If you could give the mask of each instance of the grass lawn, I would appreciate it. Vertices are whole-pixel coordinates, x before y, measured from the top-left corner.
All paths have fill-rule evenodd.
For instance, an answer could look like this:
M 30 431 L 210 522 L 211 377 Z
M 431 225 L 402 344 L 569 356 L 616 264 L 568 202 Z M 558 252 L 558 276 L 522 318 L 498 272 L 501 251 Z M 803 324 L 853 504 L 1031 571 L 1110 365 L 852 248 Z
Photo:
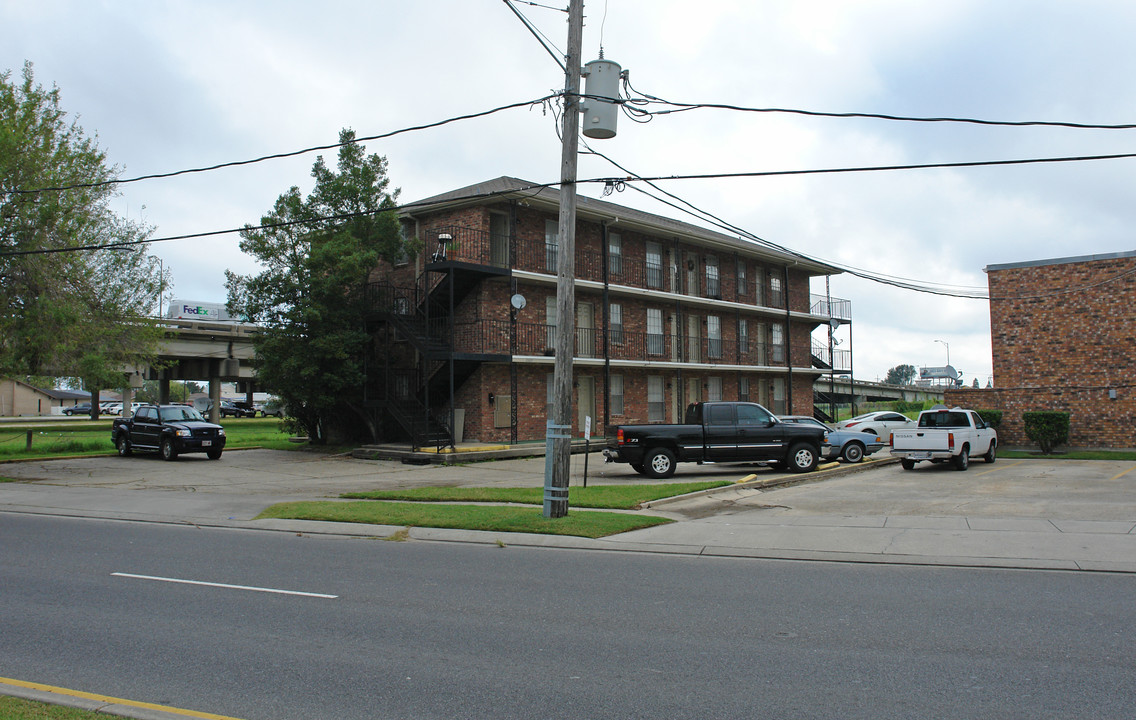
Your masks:
M 30 426 L 19 428 L 8 427 L 0 428 L 0 461 L 22 459 L 106 454 L 115 452 L 111 437 L 112 418 L 103 420 L 87 422 L 78 421 Z M 293 443 L 280 427 L 280 420 L 273 418 L 227 418 L 222 423 L 226 432 L 226 448 L 265 447 L 275 449 L 295 449 L 308 447 L 307 443 Z M 27 450 L 27 433 L 32 432 L 32 448 Z
M 732 484 L 726 481 L 617 486 L 613 485 L 596 485 L 586 488 L 573 486 L 569 490 L 569 506 L 580 508 L 619 509 L 634 509 L 649 501 Z M 343 494 L 342 497 L 351 499 L 388 500 L 426 502 L 478 502 L 511 503 L 543 505 L 543 488 L 455 487 L 431 487 L 398 490 Z
M 257 519 L 267 518 L 343 522 L 410 527 L 425 527 L 564 535 L 597 538 L 671 522 L 665 518 L 633 514 L 596 511 L 572 511 L 564 518 L 544 518 L 542 509 L 528 507 L 459 505 L 372 501 L 351 502 L 312 501 L 276 504 L 262 512 Z
M 1098 460 L 1131 461 L 1136 460 L 1136 452 L 1126 451 L 1096 450 L 1061 452 L 1045 455 L 1038 452 L 1010 450 L 1005 450 L 998 448 L 998 458 L 1007 459 L 1083 460 Z
M 5 720 L 107 720 L 107 715 L 79 709 L 37 702 L 6 696 L 0 696 L 0 719 Z

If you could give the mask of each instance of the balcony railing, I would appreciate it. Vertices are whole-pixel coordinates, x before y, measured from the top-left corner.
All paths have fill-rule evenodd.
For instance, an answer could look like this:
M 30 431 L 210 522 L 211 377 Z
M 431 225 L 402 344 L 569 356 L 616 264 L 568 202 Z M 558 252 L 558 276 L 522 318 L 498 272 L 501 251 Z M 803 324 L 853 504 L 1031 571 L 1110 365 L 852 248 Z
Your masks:
M 851 355 L 851 350 L 832 350 L 826 345 L 813 341 L 811 349 L 812 355 L 830 368 L 836 372 L 851 372 L 852 368 Z
M 609 331 L 608 357 L 613 360 L 645 360 L 687 362 L 714 365 L 780 365 L 784 363 L 784 348 L 751 341 L 739 343 L 735 340 L 658 333 L 632 332 L 625 329 Z M 532 323 L 517 323 L 517 355 L 554 356 L 557 326 Z M 573 347 L 577 358 L 604 358 L 603 329 L 577 328 Z
M 507 235 L 490 233 L 482 230 L 459 226 L 445 226 L 431 229 L 426 232 L 424 249 L 428 262 L 434 263 L 447 262 L 460 262 L 478 265 L 505 268 L 509 267 L 509 239 Z
M 852 321 L 851 308 L 851 301 L 837 298 L 829 298 L 826 296 L 813 293 L 810 297 L 810 314 L 848 321 Z

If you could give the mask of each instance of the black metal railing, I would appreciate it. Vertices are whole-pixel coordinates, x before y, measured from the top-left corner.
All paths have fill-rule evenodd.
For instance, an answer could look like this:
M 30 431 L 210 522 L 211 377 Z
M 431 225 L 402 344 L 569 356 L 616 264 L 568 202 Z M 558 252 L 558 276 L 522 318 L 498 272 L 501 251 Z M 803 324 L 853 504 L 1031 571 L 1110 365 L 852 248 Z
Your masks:
M 821 368 L 830 369 L 836 372 L 852 372 L 851 351 L 847 350 L 830 349 L 826 344 L 813 341 L 811 347 L 811 354 L 814 359 L 814 363 L 819 362 Z
M 427 263 L 459 262 L 477 265 L 504 268 L 509 267 L 509 236 L 461 226 L 444 226 L 427 230 L 423 239 Z
M 851 312 L 851 301 L 849 300 L 834 298 L 830 298 L 824 295 L 812 294 L 810 297 L 810 314 L 833 318 L 840 320 L 851 321 L 852 317 Z

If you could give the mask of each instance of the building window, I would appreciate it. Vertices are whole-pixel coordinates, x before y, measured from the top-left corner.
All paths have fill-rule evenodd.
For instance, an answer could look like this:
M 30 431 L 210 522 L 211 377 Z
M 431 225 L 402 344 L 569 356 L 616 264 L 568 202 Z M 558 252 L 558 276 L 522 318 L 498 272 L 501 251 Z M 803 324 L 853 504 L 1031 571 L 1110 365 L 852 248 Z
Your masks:
M 557 272 L 559 242 L 558 237 L 558 222 L 553 220 L 545 220 L 545 270 L 553 273 Z
M 662 376 L 648 376 L 647 410 L 648 420 L 649 423 L 661 423 L 665 421 L 665 408 L 664 385 Z
M 770 281 L 770 306 L 778 308 L 784 307 L 784 295 L 781 277 L 771 276 Z
M 647 287 L 654 289 L 662 289 L 663 283 L 663 274 L 662 251 L 661 244 L 654 242 L 646 242 L 645 276 Z
M 706 293 L 709 298 L 721 298 L 720 278 L 718 258 L 713 256 L 707 256 L 706 261 Z
M 617 233 L 608 233 L 609 274 L 614 275 L 618 275 L 622 274 L 622 246 L 621 235 Z
M 396 267 L 408 265 L 410 259 L 407 250 L 410 239 L 408 235 L 409 229 L 406 225 L 400 225 L 399 231 L 400 239 L 400 244 L 393 263 Z
M 755 297 L 755 304 L 759 306 L 764 306 L 764 290 L 765 272 L 764 268 L 759 267 L 755 269 L 754 277 Z
M 664 351 L 664 343 L 662 309 L 654 308 L 647 308 L 647 352 L 651 355 L 662 355 Z
M 716 316 L 707 316 L 707 337 L 708 341 L 707 352 L 709 358 L 714 359 L 718 359 L 722 358 L 722 338 L 720 317 Z
M 737 258 L 737 294 L 739 299 L 744 298 L 748 291 L 747 286 L 747 261 L 743 258 Z
M 610 413 L 613 415 L 624 415 L 624 384 L 622 375 L 612 375 L 610 378 Z
M 748 320 L 744 318 L 739 318 L 738 321 L 738 332 L 737 332 L 739 351 L 742 355 L 748 354 L 749 350 Z
M 553 349 L 556 347 L 558 316 L 557 298 L 554 296 L 548 296 L 546 300 L 546 348 Z
M 613 344 L 623 344 L 624 340 L 622 313 L 622 304 L 612 303 L 609 306 L 609 323 L 610 339 Z
M 749 389 L 749 378 L 745 377 L 740 377 L 738 383 L 738 390 L 739 388 L 738 397 L 739 401 L 744 402 L 750 402 Z
M 772 353 L 772 362 L 777 364 L 785 362 L 784 332 L 782 323 L 772 323 L 770 326 L 770 341 Z
M 709 377 L 707 380 L 707 401 L 712 402 L 723 401 L 723 382 L 721 377 Z

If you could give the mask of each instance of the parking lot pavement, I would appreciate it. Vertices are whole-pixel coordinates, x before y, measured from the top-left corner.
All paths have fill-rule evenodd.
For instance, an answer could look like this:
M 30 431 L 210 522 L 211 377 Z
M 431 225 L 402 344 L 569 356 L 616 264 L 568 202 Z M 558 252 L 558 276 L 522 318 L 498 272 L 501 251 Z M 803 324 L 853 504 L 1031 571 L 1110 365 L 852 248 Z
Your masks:
M 545 536 L 506 535 L 508 544 L 718 555 L 1016 567 L 1136 571 L 1136 462 L 1003 459 L 992 465 L 974 463 L 966 473 L 924 463 L 907 472 L 895 464 L 877 464 L 792 476 L 749 465 L 682 466 L 670 482 L 718 479 L 736 481 L 753 472 L 760 480 L 787 476 L 794 484 L 777 487 L 735 485 L 693 498 L 654 504 L 644 511 L 667 516 L 679 522 L 595 541 Z M 90 458 L 0 464 L 0 476 L 24 481 L 0 484 L 0 511 L 41 513 L 348 533 L 360 531 L 335 524 L 290 524 L 286 521 L 252 521 L 261 510 L 275 502 L 336 497 L 344 492 L 444 485 L 542 487 L 545 458 L 526 458 L 448 466 L 420 466 L 296 452 L 251 450 L 227 452 L 219 462 L 191 455 L 170 464 L 152 456 Z M 648 482 L 625 465 L 604 464 L 590 458 L 588 484 L 634 484 Z M 495 543 L 500 534 L 414 528 L 411 538 Z M 583 483 L 583 456 L 572 456 L 572 486 Z

